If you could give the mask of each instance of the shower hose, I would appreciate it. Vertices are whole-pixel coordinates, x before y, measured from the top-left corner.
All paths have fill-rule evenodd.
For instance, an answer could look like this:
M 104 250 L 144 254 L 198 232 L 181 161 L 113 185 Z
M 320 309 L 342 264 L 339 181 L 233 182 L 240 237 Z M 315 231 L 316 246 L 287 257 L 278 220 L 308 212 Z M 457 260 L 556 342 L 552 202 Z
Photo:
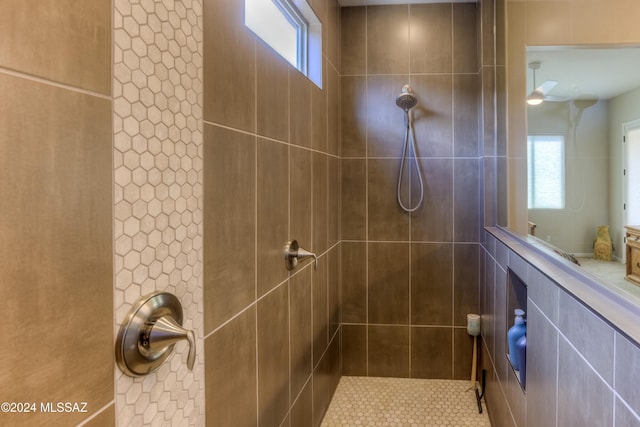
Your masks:
M 398 178 L 397 191 L 397 199 L 400 206 L 405 212 L 410 213 L 416 211 L 421 206 L 424 195 L 424 187 L 422 174 L 417 155 L 413 126 L 409 114 L 409 110 L 405 112 L 405 135 L 403 147 L 403 154 Z M 402 181 L 408 153 L 409 140 L 411 143 L 411 147 L 413 151 L 413 156 L 420 186 L 420 197 L 416 206 L 412 208 L 404 205 L 401 195 Z

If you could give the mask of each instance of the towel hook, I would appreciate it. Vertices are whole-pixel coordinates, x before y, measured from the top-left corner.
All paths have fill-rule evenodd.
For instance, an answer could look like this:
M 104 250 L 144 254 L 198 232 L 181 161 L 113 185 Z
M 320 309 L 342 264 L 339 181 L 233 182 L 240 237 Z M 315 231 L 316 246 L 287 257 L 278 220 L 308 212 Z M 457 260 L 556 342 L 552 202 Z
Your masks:
M 296 239 L 291 241 L 287 242 L 284 249 L 285 263 L 287 270 L 293 270 L 296 266 L 298 262 L 303 260 L 307 258 L 313 257 L 315 263 L 314 267 L 316 271 L 318 267 L 318 258 L 316 254 L 306 250 L 306 249 L 300 247 Z

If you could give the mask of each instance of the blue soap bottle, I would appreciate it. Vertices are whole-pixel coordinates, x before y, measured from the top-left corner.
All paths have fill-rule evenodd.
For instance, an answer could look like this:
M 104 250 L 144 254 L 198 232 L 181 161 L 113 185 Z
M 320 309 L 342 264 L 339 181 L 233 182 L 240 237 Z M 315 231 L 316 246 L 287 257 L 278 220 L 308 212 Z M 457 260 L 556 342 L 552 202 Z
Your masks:
M 525 334 L 526 330 L 526 326 L 524 321 L 524 317 L 525 312 L 520 309 L 515 309 L 515 317 L 514 324 L 509 330 L 507 334 L 508 343 L 509 351 L 509 358 L 511 364 L 515 370 L 519 370 L 519 363 L 517 354 L 516 345 L 517 341 Z
M 526 346 L 527 344 L 526 333 L 516 342 L 516 350 L 518 358 L 519 366 L 520 379 L 520 383 L 523 388 L 526 388 Z

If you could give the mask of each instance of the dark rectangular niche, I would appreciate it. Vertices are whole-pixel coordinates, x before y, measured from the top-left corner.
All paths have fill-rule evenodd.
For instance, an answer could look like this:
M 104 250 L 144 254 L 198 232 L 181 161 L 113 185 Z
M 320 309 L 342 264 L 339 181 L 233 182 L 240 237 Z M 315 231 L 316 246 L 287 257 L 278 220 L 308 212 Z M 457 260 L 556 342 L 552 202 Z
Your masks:
M 507 309 L 506 313 L 507 317 L 507 330 L 513 326 L 514 320 L 514 313 L 515 309 L 522 309 L 525 313 L 525 320 L 527 320 L 527 285 L 513 270 L 509 269 L 507 271 Z M 515 370 L 511 364 L 507 354 L 507 359 L 510 369 L 517 379 L 523 391 L 525 390 L 525 386 L 523 386 L 521 381 L 520 372 Z M 504 347 L 508 350 L 508 341 L 505 335 L 506 346 Z

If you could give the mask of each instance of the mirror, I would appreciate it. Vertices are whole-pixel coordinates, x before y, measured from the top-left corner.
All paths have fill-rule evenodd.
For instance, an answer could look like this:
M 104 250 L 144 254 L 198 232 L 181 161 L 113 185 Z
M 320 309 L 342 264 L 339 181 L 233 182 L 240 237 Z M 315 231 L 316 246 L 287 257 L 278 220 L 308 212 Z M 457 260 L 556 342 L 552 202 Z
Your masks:
M 634 128 L 640 133 L 640 47 L 614 48 L 548 48 L 536 47 L 527 49 L 527 93 L 532 101 L 543 100 L 539 105 L 527 105 L 528 220 L 531 234 L 561 254 L 574 255 L 583 267 L 606 282 L 620 286 L 640 295 L 640 289 L 624 281 L 625 267 L 624 225 L 640 225 L 640 209 L 627 194 L 634 194 L 633 183 L 640 180 L 640 147 L 640 141 L 635 145 Z M 608 225 L 613 247 L 612 262 L 604 264 L 593 260 L 593 247 L 597 226 Z M 623 143 L 626 134 L 627 142 Z

